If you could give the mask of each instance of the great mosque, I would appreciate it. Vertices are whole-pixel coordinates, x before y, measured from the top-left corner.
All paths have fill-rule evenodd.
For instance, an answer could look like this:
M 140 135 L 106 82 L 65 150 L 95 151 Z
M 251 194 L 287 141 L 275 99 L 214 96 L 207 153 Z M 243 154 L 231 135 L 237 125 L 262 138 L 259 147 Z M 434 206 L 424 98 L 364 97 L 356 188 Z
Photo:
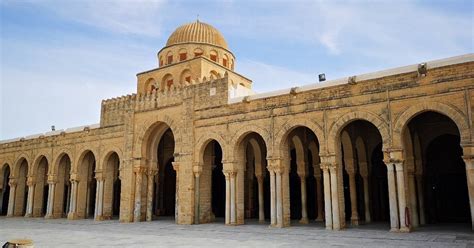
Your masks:
M 104 220 L 118 219 L 122 222 L 159 221 L 171 217 L 178 224 L 195 224 L 221 222 L 226 225 L 242 225 L 252 220 L 274 227 L 321 222 L 327 229 L 334 230 L 378 223 L 388 231 L 409 232 L 422 226 L 449 223 L 464 223 L 472 229 L 474 222 L 474 71 L 474 55 L 470 54 L 338 79 L 289 89 L 257 94 L 252 91 L 252 81 L 234 71 L 236 59 L 220 32 L 210 25 L 197 21 L 177 28 L 157 55 L 158 67 L 137 74 L 137 93 L 102 101 L 100 124 L 49 132 L 0 142 L 0 214 L 8 216 Z

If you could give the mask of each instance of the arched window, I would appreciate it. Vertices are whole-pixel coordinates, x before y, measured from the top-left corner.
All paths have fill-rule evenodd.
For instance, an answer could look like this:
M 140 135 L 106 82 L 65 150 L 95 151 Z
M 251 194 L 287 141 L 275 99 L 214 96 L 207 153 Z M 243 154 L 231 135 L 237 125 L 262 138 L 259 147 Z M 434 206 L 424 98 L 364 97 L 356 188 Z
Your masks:
M 163 58 L 164 57 L 160 56 L 159 61 L 159 66 L 163 66 Z
M 183 85 L 187 85 L 191 83 L 191 71 L 189 69 L 185 69 L 181 74 L 180 79 L 180 83 Z
M 225 53 L 223 56 L 223 62 L 222 63 L 224 67 L 228 67 L 228 57 Z
M 211 52 L 210 50 L 210 59 L 215 62 L 218 62 L 218 56 L 216 51 L 212 50 Z
M 234 61 L 232 58 L 231 63 L 231 70 L 234 70 Z
M 194 56 L 197 57 L 204 55 L 203 54 L 203 50 L 199 48 L 196 48 L 194 51 Z
M 173 56 L 171 52 L 168 52 L 167 55 L 167 64 L 169 64 L 173 63 Z
M 161 86 L 162 84 L 162 89 L 168 88 L 172 86 L 174 82 L 173 81 L 173 76 L 171 74 L 167 74 L 163 77 L 162 81 Z
M 180 49 L 179 52 L 179 61 L 183 61 L 187 59 L 187 50 L 183 48 L 184 49 Z
M 146 81 L 145 86 L 145 91 L 148 92 L 154 92 L 152 91 L 158 88 L 158 86 L 156 84 L 156 82 L 154 78 L 150 78 Z

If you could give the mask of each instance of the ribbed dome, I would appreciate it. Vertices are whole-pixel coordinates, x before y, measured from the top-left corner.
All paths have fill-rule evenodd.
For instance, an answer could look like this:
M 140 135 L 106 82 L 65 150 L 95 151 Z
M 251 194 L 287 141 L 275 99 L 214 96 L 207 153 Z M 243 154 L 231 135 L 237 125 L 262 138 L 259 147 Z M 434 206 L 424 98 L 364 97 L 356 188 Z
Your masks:
M 192 42 L 201 43 L 205 43 L 215 45 L 223 48 L 228 50 L 227 44 L 224 38 L 220 32 L 216 29 L 210 25 L 199 21 L 194 22 L 186 24 L 179 27 L 174 31 L 168 39 L 166 46 L 170 46 L 175 44 Z

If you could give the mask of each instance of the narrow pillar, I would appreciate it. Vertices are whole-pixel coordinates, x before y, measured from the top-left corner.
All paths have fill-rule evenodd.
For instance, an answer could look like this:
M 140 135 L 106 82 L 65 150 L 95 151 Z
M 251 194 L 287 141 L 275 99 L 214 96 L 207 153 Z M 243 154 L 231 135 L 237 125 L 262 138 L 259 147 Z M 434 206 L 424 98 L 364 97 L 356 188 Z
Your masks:
M 369 185 L 368 176 L 366 175 L 362 177 L 363 179 L 364 195 L 365 213 L 365 223 L 370 223 L 371 221 L 370 207 L 369 194 Z
M 224 172 L 226 182 L 225 187 L 226 185 L 226 194 L 225 217 L 225 223 L 226 225 L 230 225 L 231 221 L 230 223 L 231 203 L 231 198 L 230 173 L 228 172 Z
M 195 181 L 194 182 L 194 208 L 194 224 L 199 224 L 200 216 L 200 175 L 202 171 L 203 166 L 202 165 L 200 166 L 195 166 L 193 167 L 194 177 Z
M 96 205 L 95 216 L 95 220 L 99 221 L 104 219 L 103 214 L 103 204 L 104 198 L 103 200 L 104 190 L 104 179 L 101 175 L 100 177 L 96 177 L 97 184 L 96 193 Z
M 467 184 L 469 197 L 471 216 L 472 230 L 474 230 L 474 157 L 468 156 L 464 156 L 466 157 L 463 157 L 466 167 Z
M 355 176 L 356 175 L 355 171 L 348 171 L 349 177 L 349 188 L 350 192 L 351 208 L 351 225 L 356 226 L 358 226 L 359 222 L 358 210 L 357 209 L 357 192 Z
M 273 169 L 271 171 L 269 168 L 270 180 L 270 205 L 271 209 L 270 213 L 271 217 L 271 226 L 276 226 L 277 222 L 276 215 L 276 186 L 275 173 Z
M 405 187 L 405 177 L 404 173 L 403 162 L 398 162 L 394 164 L 396 165 L 395 166 L 397 181 L 397 190 L 399 207 L 400 227 L 400 232 L 409 232 L 410 230 L 408 217 L 406 200 Z
M 299 222 L 299 223 L 303 224 L 307 224 L 309 223 L 308 219 L 307 210 L 307 201 L 306 178 L 303 174 L 298 177 L 300 177 L 301 189 L 301 205 L 302 217 Z
M 331 165 L 329 171 L 330 169 L 330 173 L 331 181 L 330 179 L 331 185 L 331 195 L 332 207 L 333 225 L 333 229 L 336 230 L 340 230 L 342 226 L 341 224 L 339 208 L 338 187 L 337 183 L 338 181 L 336 165 Z
M 424 198 L 423 181 L 422 174 L 417 174 L 416 177 L 416 184 L 418 196 L 417 199 L 418 199 L 419 215 L 419 220 L 420 218 L 419 224 L 421 225 L 425 225 L 426 223 L 425 213 L 424 204 Z
M 27 182 L 28 189 L 27 200 L 27 204 L 25 217 L 32 217 L 33 213 L 34 195 L 35 185 L 32 177 L 28 177 Z
M 155 177 L 158 171 L 155 169 L 148 169 L 147 180 L 147 189 L 146 216 L 146 221 L 152 221 L 153 217 L 153 201 L 154 183 Z
M 258 195 L 259 221 L 261 223 L 265 222 L 264 207 L 264 198 L 263 179 L 263 175 L 257 175 L 258 189 Z
M 324 217 L 323 216 L 323 197 L 322 186 L 323 186 L 320 174 L 316 174 L 314 175 L 315 179 L 315 183 L 316 191 L 315 189 L 316 194 L 317 212 L 317 216 L 315 221 L 319 222 L 323 221 Z M 319 171 L 319 167 L 318 165 L 318 169 Z
M 325 202 L 324 200 L 325 206 L 325 219 L 326 229 L 331 230 L 333 229 L 332 214 L 332 208 L 331 187 L 331 182 L 329 169 L 327 165 L 322 165 L 321 168 L 323 171 L 324 190 L 324 194 Z
M 283 227 L 283 201 L 282 182 L 282 173 L 280 170 L 276 170 L 275 175 L 276 173 L 276 209 L 277 217 L 276 215 L 277 221 L 277 226 L 279 227 Z
M 236 173 L 237 172 L 233 171 L 231 172 L 230 173 L 230 223 L 231 225 L 235 225 L 236 223 L 236 182 Z
M 389 162 L 387 164 L 386 162 L 387 168 L 388 189 L 389 197 L 390 221 L 391 227 L 391 231 L 398 231 L 399 229 L 398 203 L 397 196 L 397 192 L 395 178 L 395 170 L 394 165 Z
M 15 198 L 17 184 L 17 180 L 15 179 L 10 179 L 9 181 L 10 191 L 9 198 L 9 202 L 7 212 L 7 217 L 13 217 L 14 214 Z
M 415 176 L 413 172 L 408 172 L 408 185 L 409 189 L 410 207 L 410 211 L 411 209 L 410 215 L 411 219 L 411 223 L 413 227 L 418 227 L 419 225 L 419 218 L 417 205 L 416 190 Z
M 48 192 L 48 196 L 47 209 L 45 217 L 47 219 L 53 218 L 54 199 L 55 193 L 55 189 L 56 183 L 52 180 L 48 180 L 48 188 L 49 186 Z
M 135 168 L 135 185 L 134 214 L 134 222 L 137 222 L 141 221 L 141 201 L 142 177 L 142 169 L 140 168 Z
M 75 219 L 77 218 L 77 214 L 76 205 L 77 199 L 78 181 L 71 176 L 70 183 L 71 181 L 71 189 L 70 206 L 70 210 L 68 214 L 68 219 Z

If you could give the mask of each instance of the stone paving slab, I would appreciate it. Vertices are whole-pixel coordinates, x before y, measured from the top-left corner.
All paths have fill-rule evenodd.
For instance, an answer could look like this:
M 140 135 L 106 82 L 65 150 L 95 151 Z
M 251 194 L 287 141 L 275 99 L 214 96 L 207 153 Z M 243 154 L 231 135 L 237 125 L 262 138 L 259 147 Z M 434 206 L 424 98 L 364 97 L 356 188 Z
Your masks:
M 98 222 L 91 220 L 79 220 L 71 221 L 64 219 L 47 220 L 40 218 L 4 218 L 0 219 L 0 243 L 3 244 L 6 240 L 18 238 L 32 239 L 37 247 L 226 247 L 289 247 L 293 248 L 306 247 L 474 247 L 474 233 L 470 231 L 469 226 L 449 226 L 422 228 L 418 231 L 406 234 L 389 232 L 386 225 L 375 224 L 346 229 L 342 231 L 326 231 L 321 223 L 306 225 L 297 225 L 287 228 L 269 228 L 268 225 L 250 221 L 248 224 L 239 226 L 226 226 L 222 223 L 217 223 L 197 225 L 176 225 L 173 220 L 167 219 L 150 222 L 132 223 L 120 223 L 116 220 Z

